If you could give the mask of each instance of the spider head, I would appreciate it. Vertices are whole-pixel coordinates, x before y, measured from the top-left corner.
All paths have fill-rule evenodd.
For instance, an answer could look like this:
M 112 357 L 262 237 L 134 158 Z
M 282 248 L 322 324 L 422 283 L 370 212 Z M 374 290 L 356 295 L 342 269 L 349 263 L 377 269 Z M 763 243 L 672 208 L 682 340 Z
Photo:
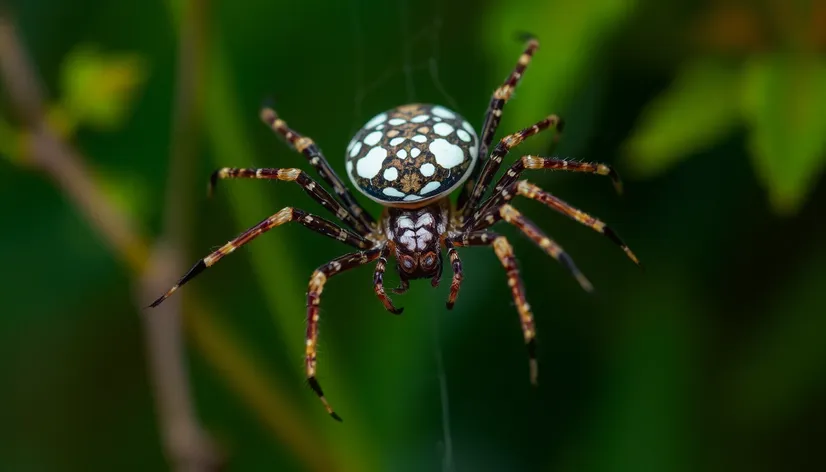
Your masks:
M 397 270 L 403 280 L 426 278 L 430 278 L 437 282 L 440 277 L 442 272 L 442 256 L 437 239 L 432 243 L 419 250 L 410 251 L 402 245 L 396 245 L 396 250 Z

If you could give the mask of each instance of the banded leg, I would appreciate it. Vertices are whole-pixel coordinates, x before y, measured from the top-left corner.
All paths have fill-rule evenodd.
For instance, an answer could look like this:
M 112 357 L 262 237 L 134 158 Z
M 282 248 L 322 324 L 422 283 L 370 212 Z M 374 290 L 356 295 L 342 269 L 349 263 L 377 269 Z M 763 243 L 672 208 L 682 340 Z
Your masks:
M 503 159 L 512 149 L 520 144 L 527 138 L 547 129 L 552 128 L 558 132 L 562 131 L 564 124 L 562 120 L 556 115 L 551 115 L 529 127 L 504 137 L 499 142 L 492 152 L 490 156 L 485 162 L 478 179 L 476 182 L 469 199 L 463 211 L 462 215 L 472 215 L 488 188 L 491 181 L 499 170 Z
M 364 236 L 370 233 L 370 229 L 365 226 L 337 201 L 328 192 L 301 169 L 293 168 L 222 168 L 215 171 L 211 176 L 208 192 L 211 197 L 219 179 L 245 178 L 252 179 L 263 179 L 287 181 L 292 181 L 299 185 L 308 195 L 360 234 Z
M 451 239 L 445 237 L 444 244 L 447 249 L 449 259 L 451 263 L 453 274 L 450 289 L 450 294 L 447 302 L 445 307 L 449 310 L 453 309 L 456 300 L 458 295 L 463 278 L 463 271 L 461 261 L 453 243 Z
M 248 243 L 260 235 L 276 227 L 289 222 L 295 221 L 310 229 L 360 249 L 370 248 L 371 243 L 360 236 L 348 230 L 341 228 L 326 220 L 296 208 L 286 207 L 275 214 L 260 222 L 196 263 L 170 290 L 152 303 L 149 307 L 155 307 L 159 305 L 175 291 L 200 273 L 240 247 Z
M 329 278 L 339 273 L 368 263 L 376 259 L 381 251 L 380 247 L 348 254 L 339 257 L 326 264 L 319 267 L 312 275 L 310 279 L 307 296 L 307 317 L 306 340 L 305 365 L 308 384 L 320 399 L 329 414 L 338 421 L 342 421 L 341 417 L 337 415 L 328 402 L 316 377 L 317 359 L 317 349 L 320 299 L 324 286 Z
M 388 242 L 382 247 L 378 262 L 375 269 L 373 282 L 374 286 L 374 290 L 377 296 L 384 306 L 386 310 L 394 314 L 399 315 L 403 313 L 403 308 L 397 308 L 393 305 L 392 301 L 386 293 L 383 284 L 383 277 L 387 263 L 387 259 L 393 250 L 394 242 Z
M 367 228 L 373 228 L 375 221 L 354 198 L 341 179 L 333 170 L 320 150 L 313 140 L 300 134 L 291 128 L 279 117 L 274 109 L 265 106 L 260 113 L 261 119 L 274 131 L 286 139 L 289 144 L 305 156 L 317 171 L 324 181 L 331 185 L 338 196 L 344 203 L 351 215 Z
M 604 235 L 621 248 L 636 265 L 643 267 L 637 257 L 615 232 L 602 221 L 574 207 L 526 180 L 520 180 L 491 198 L 491 206 L 496 207 L 512 200 L 517 194 L 539 202 Z
M 454 244 L 462 246 L 493 246 L 495 252 L 506 272 L 509 286 L 520 317 L 521 326 L 529 357 L 530 379 L 532 384 L 536 385 L 538 377 L 538 363 L 536 357 L 536 333 L 534 321 L 530 306 L 527 301 L 523 284 L 521 279 L 512 247 L 505 237 L 489 231 L 480 231 L 463 234 L 450 239 Z
M 466 229 L 470 227 L 470 221 L 477 219 L 493 206 L 492 201 L 502 190 L 517 181 L 523 171 L 527 169 L 533 170 L 540 169 L 556 170 L 596 174 L 610 177 L 617 193 L 622 193 L 622 182 L 616 170 L 606 164 L 571 161 L 564 159 L 525 155 L 515 162 L 497 182 L 491 195 L 464 225 Z
M 514 69 L 501 86 L 495 90 L 492 96 L 486 113 L 482 131 L 479 153 L 480 159 L 485 159 L 499 124 L 504 106 L 511 97 L 515 88 L 518 84 L 539 45 L 538 40 L 526 34 L 527 44 Z M 481 169 L 477 167 L 467 181 L 460 194 L 457 207 L 461 210 L 467 208 L 467 203 Z
M 484 229 L 502 220 L 516 227 L 550 256 L 556 260 L 565 267 L 578 282 L 585 291 L 592 292 L 594 287 L 579 270 L 576 266 L 572 259 L 559 245 L 544 234 L 540 228 L 509 204 L 503 204 L 495 210 L 491 210 L 483 220 L 478 223 L 474 228 Z

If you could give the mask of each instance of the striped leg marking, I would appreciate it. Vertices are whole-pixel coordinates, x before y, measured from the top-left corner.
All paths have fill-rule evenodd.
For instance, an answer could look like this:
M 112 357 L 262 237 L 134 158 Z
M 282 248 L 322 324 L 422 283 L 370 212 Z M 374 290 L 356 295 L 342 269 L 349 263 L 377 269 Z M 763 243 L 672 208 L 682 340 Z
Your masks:
M 534 319 L 530 306 L 527 301 L 523 284 L 511 246 L 505 237 L 489 231 L 477 231 L 479 232 L 466 233 L 450 239 L 457 245 L 466 246 L 493 246 L 495 252 L 507 274 L 507 282 L 512 292 L 512 296 L 518 311 L 524 339 L 528 351 L 529 359 L 530 381 L 536 386 L 538 378 L 538 364 L 536 356 L 536 333 Z
M 393 242 L 388 242 L 383 247 L 379 256 L 379 260 L 375 269 L 373 283 L 375 293 L 384 306 L 386 310 L 393 314 L 400 315 L 403 311 L 403 307 L 397 308 L 393 305 L 392 301 L 386 293 L 383 284 L 383 276 L 386 269 L 387 259 L 393 250 L 394 244 Z
M 580 210 L 525 180 L 520 180 L 493 197 L 491 202 L 493 207 L 509 202 L 517 195 L 538 201 L 582 224 L 604 235 L 622 249 L 628 257 L 637 265 L 643 267 L 637 257 L 618 235 L 618 234 L 603 222 L 587 213 Z
M 317 350 L 320 297 L 323 291 L 324 286 L 329 278 L 339 273 L 368 263 L 379 257 L 381 249 L 375 248 L 370 250 L 352 253 L 339 257 L 320 267 L 313 273 L 310 279 L 307 296 L 307 317 L 306 340 L 305 365 L 308 384 L 320 399 L 329 414 L 338 421 L 342 421 L 341 417 L 335 412 L 328 402 L 316 377 L 317 361 Z
M 516 227 L 550 256 L 556 260 L 571 273 L 585 291 L 589 292 L 593 292 L 593 286 L 576 266 L 572 258 L 564 251 L 562 247 L 545 235 L 540 228 L 509 204 L 504 204 L 493 210 L 485 217 L 481 223 L 475 226 L 476 228 L 483 229 L 488 227 L 497 222 L 502 220 Z
M 208 192 L 211 197 L 219 179 L 233 179 L 237 178 L 260 179 L 287 181 L 292 181 L 299 185 L 309 196 L 360 234 L 364 236 L 370 233 L 370 229 L 357 219 L 321 186 L 301 169 L 291 168 L 222 168 L 215 171 L 211 176 Z
M 287 207 L 255 225 L 196 263 L 173 287 L 162 296 L 153 302 L 149 307 L 155 307 L 159 305 L 183 285 L 209 267 L 213 265 L 225 256 L 251 241 L 260 235 L 276 227 L 289 222 L 295 221 L 312 230 L 338 240 L 344 243 L 360 249 L 370 248 L 371 243 L 360 236 L 348 230 L 339 227 L 332 223 L 317 216 L 311 215 L 297 208 Z
M 317 171 L 324 181 L 331 185 L 336 194 L 344 203 L 351 215 L 367 228 L 373 228 L 375 221 L 354 198 L 341 179 L 333 170 L 326 159 L 312 139 L 303 136 L 291 128 L 279 117 L 274 109 L 265 106 L 260 113 L 261 119 L 275 132 L 281 136 L 293 147 L 307 158 L 310 163 Z
M 453 275 L 450 288 L 450 294 L 446 306 L 449 310 L 453 309 L 456 300 L 458 296 L 463 277 L 463 271 L 461 261 L 453 243 L 452 240 L 446 238 L 443 243 L 447 248 L 448 255 L 451 265 L 453 271 Z
M 475 185 L 463 213 L 465 215 L 470 215 L 475 210 L 484 194 L 487 190 L 493 178 L 499 170 L 504 157 L 514 148 L 521 144 L 524 140 L 549 128 L 554 129 L 558 132 L 562 131 L 564 124 L 562 120 L 556 115 L 551 115 L 531 126 L 513 134 L 503 137 L 494 149 L 490 156 L 485 162 L 478 180 Z
M 533 56 L 539 46 L 538 40 L 532 37 L 528 37 L 526 46 L 514 69 L 501 86 L 495 90 L 492 96 L 486 113 L 482 131 L 479 153 L 480 159 L 485 159 L 500 122 L 503 108 L 514 92 Z M 463 187 L 458 200 L 458 208 L 463 211 L 468 207 L 467 203 L 481 169 L 478 165 Z

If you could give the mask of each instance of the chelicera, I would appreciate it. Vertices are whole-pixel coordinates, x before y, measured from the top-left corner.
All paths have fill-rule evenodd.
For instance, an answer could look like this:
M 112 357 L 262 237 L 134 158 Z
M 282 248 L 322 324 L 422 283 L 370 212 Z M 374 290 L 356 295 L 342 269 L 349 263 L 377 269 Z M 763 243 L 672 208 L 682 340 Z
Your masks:
M 212 174 L 210 189 L 222 178 L 270 179 L 294 182 L 347 227 L 290 206 L 263 220 L 196 263 L 169 291 L 152 303 L 153 308 L 202 271 L 266 231 L 292 221 L 357 249 L 320 266 L 310 277 L 308 291 L 305 366 L 308 383 L 334 419 L 341 420 L 329 404 L 316 377 L 316 363 L 320 297 L 327 281 L 336 274 L 376 261 L 372 288 L 388 312 L 401 314 L 384 289 L 383 276 L 392 255 L 402 283 L 392 291 L 400 295 L 408 290 L 411 279 L 430 279 L 432 286 L 438 285 L 443 272 L 442 250 L 446 250 L 452 272 L 447 308 L 453 308 L 464 276 L 457 247 L 491 246 L 505 270 L 528 351 L 531 383 L 537 382 L 534 316 L 528 303 L 513 251 L 507 238 L 488 229 L 502 220 L 515 227 L 553 258 L 560 262 L 588 292 L 592 286 L 561 247 L 509 203 L 516 195 L 535 200 L 595 230 L 619 245 L 633 262 L 640 264 L 634 254 L 607 225 L 598 219 L 574 207 L 520 177 L 525 170 L 544 169 L 589 173 L 610 177 L 618 191 L 622 191 L 619 176 L 611 167 L 598 163 L 576 162 L 558 158 L 524 155 L 514 162 L 493 186 L 489 196 L 484 198 L 506 155 L 527 138 L 547 129 L 562 131 L 562 122 L 555 114 L 504 138 L 488 153 L 505 106 L 539 45 L 537 39 L 530 39 L 515 68 L 490 99 L 480 137 L 460 114 L 438 105 L 416 104 L 404 105 L 379 114 L 368 121 L 347 146 L 345 166 L 348 176 L 362 194 L 386 207 L 378 221 L 365 211 L 330 166 L 314 142 L 289 127 L 271 107 L 261 110 L 261 119 L 307 159 L 326 183 L 332 187 L 335 196 L 298 168 L 221 168 Z M 455 206 L 449 199 L 454 190 L 461 189 Z

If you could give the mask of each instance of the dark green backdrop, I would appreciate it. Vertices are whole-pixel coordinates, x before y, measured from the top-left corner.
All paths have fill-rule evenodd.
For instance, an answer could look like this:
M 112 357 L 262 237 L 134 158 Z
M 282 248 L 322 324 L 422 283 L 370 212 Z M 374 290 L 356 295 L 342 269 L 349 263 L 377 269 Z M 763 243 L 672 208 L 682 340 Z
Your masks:
M 303 380 L 305 283 L 315 267 L 350 249 L 296 226 L 281 227 L 226 259 L 175 295 L 183 303 L 185 359 L 197 419 L 225 459 L 228 470 L 549 470 L 558 471 L 817 470 L 826 467 L 826 295 L 826 190 L 821 173 L 826 156 L 826 5 L 812 1 L 499 0 L 473 1 L 96 1 L 24 0 L 4 6 L 0 98 L 0 383 L 0 469 L 12 471 L 93 470 L 168 470 L 174 462 L 161 427 L 149 361 L 144 307 L 190 264 L 247 227 L 288 205 L 323 212 L 294 185 L 278 182 L 228 181 L 211 200 L 203 191 L 210 172 L 218 166 L 311 167 L 258 121 L 259 105 L 269 96 L 287 122 L 319 143 L 338 172 L 344 176 L 343 151 L 352 134 L 373 114 L 412 100 L 446 104 L 481 127 L 487 101 L 522 52 L 516 33 L 530 30 L 543 44 L 505 111 L 499 137 L 556 112 L 567 119 L 565 135 L 553 151 L 550 136 L 537 136 L 518 151 L 610 163 L 625 177 L 626 193 L 617 197 L 606 178 L 535 171 L 527 178 L 613 225 L 647 266 L 642 273 L 601 235 L 529 201 L 516 204 L 571 254 L 596 287 L 595 295 L 584 294 L 562 268 L 510 228 L 501 229 L 513 242 L 539 329 L 540 386 L 531 388 L 518 320 L 500 264 L 489 249 L 463 249 L 466 277 L 456 309 L 444 310 L 448 283 L 434 290 L 424 281 L 394 300 L 406 310 L 399 318 L 385 312 L 371 290 L 372 270 L 366 267 L 331 280 L 323 294 L 319 378 L 345 423 L 332 422 Z M 16 52 L 26 57 L 45 94 L 42 117 L 26 102 L 27 72 L 15 66 Z M 163 233 L 179 246 L 154 260 L 177 260 L 179 268 L 155 278 L 149 254 Z M 450 437 L 446 448 L 439 377 L 448 387 Z M 114 247 L 106 226 L 139 238 Z M 80 177 L 57 164 L 84 162 Z M 439 345 L 445 367 L 440 371 L 434 352 Z M 159 360 L 174 367 L 175 355 Z

